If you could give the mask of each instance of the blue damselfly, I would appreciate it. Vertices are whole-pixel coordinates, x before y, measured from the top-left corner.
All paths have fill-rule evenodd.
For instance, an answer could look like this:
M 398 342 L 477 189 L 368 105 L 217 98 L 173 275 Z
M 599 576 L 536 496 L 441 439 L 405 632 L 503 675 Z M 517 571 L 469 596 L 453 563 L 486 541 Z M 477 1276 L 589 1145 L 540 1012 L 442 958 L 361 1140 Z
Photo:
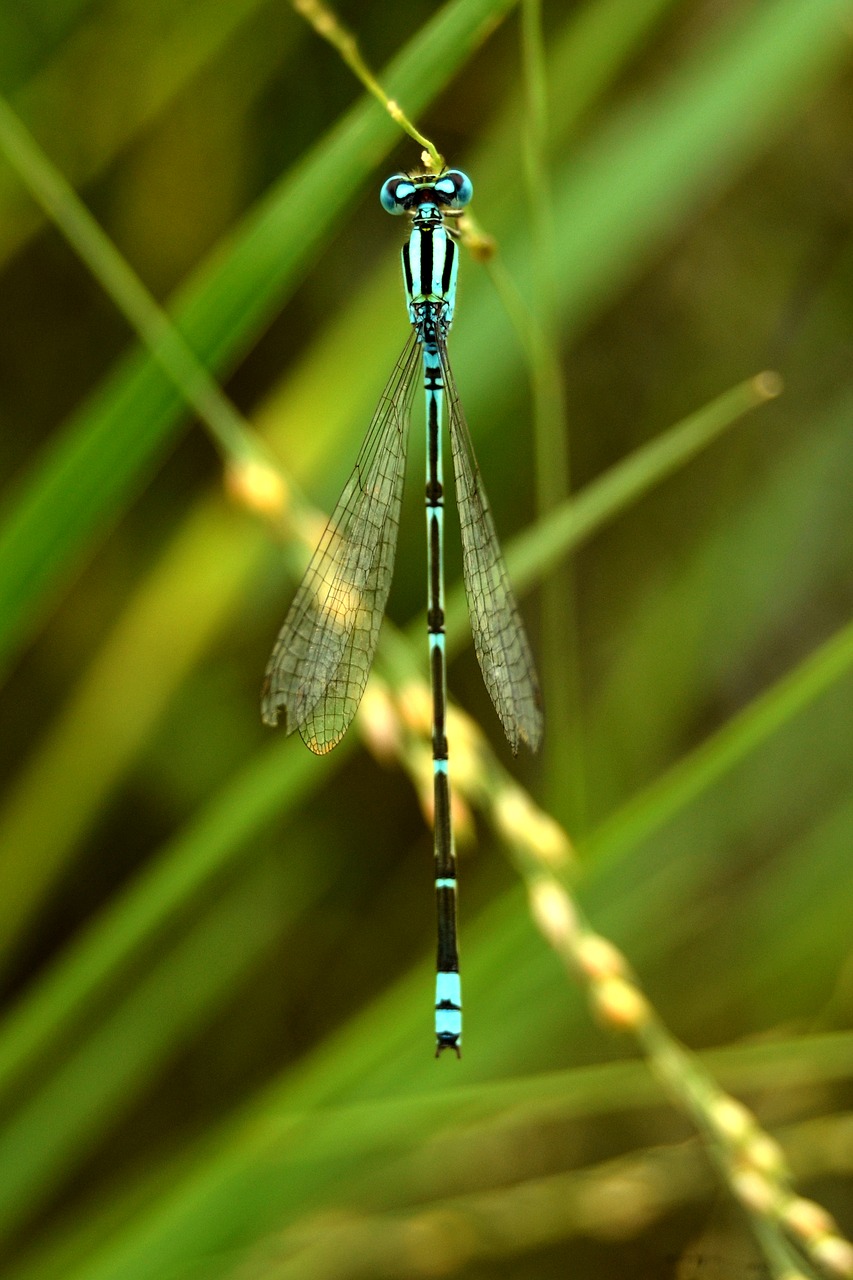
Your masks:
M 529 646 L 513 595 L 448 359 L 447 338 L 455 307 L 458 252 L 450 219 L 471 201 L 472 183 L 461 171 L 451 170 L 438 174 L 395 174 L 384 183 L 379 197 L 387 212 L 412 216 L 411 234 L 401 253 L 412 333 L 381 397 L 356 462 L 287 615 L 267 667 L 262 694 L 263 719 L 274 726 L 282 714 L 287 733 L 298 729 L 305 743 L 319 755 L 336 746 L 352 720 L 366 685 L 391 584 L 403 489 L 410 413 L 418 372 L 422 368 L 426 403 L 427 455 L 426 496 L 428 567 L 428 628 L 433 712 L 434 838 L 438 931 L 436 998 L 436 1057 L 446 1048 L 460 1052 L 462 1020 L 456 921 L 456 859 L 451 819 L 446 726 L 447 697 L 444 622 L 442 415 L 446 399 L 463 551 L 463 570 L 474 642 L 484 680 L 514 754 L 523 740 L 533 751 L 539 747 L 543 725 L 540 692 Z

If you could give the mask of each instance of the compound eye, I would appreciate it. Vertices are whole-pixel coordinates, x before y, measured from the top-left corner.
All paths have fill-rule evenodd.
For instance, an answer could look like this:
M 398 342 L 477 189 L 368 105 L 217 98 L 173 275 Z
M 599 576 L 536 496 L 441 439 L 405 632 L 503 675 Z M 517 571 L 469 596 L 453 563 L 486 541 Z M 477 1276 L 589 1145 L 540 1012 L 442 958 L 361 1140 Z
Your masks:
M 402 214 L 406 209 L 406 201 L 415 192 L 415 187 L 408 175 L 404 174 L 395 174 L 384 183 L 380 191 L 380 202 L 385 210 L 394 215 Z
M 458 170 L 449 170 L 438 179 L 435 184 L 435 189 L 450 207 L 456 209 L 464 207 L 471 201 L 473 194 L 473 185 L 467 175 Z

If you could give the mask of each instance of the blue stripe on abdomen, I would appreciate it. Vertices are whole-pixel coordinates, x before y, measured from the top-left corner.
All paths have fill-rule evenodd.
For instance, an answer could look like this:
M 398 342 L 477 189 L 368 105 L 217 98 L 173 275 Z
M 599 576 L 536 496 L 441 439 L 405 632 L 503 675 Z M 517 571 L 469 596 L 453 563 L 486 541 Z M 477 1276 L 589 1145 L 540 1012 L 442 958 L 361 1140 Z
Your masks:
M 454 1048 L 458 1053 L 462 1032 L 461 995 L 460 979 L 458 972 L 438 972 L 436 980 L 436 1009 L 435 1026 L 437 1043 L 440 1048 Z

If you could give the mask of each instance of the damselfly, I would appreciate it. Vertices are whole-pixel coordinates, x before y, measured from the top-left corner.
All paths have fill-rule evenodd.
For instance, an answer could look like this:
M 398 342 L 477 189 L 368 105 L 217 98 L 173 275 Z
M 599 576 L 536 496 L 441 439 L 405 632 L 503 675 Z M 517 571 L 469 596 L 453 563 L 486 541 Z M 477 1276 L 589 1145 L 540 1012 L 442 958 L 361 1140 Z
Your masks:
M 472 185 L 466 174 L 452 169 L 441 174 L 394 175 L 383 184 L 379 199 L 388 213 L 412 215 L 411 233 L 401 252 L 412 333 L 382 395 L 357 460 L 291 606 L 267 666 L 262 697 L 263 719 L 274 726 L 282 713 L 287 733 L 298 729 L 309 748 L 320 755 L 336 745 L 351 722 L 366 685 L 391 584 L 403 491 L 410 410 L 419 368 L 423 368 L 427 438 L 426 508 L 428 563 L 428 630 L 433 712 L 434 840 L 438 930 L 436 997 L 436 1056 L 448 1048 L 460 1053 L 462 1021 L 456 918 L 456 859 L 451 820 L 446 727 L 447 700 L 444 619 L 442 412 L 446 397 L 463 552 L 463 570 L 475 648 L 486 685 L 514 753 L 522 740 L 537 750 L 543 726 L 540 692 L 529 646 L 510 584 L 449 362 L 446 342 L 454 313 L 458 260 L 454 232 L 447 222 L 472 199 Z

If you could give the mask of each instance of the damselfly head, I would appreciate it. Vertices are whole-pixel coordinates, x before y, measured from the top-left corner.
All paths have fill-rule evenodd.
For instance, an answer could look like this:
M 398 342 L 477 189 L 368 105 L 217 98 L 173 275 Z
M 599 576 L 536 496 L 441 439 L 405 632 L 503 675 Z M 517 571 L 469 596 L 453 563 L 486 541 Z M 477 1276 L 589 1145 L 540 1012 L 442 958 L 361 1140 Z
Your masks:
M 396 215 L 406 212 L 415 212 L 422 204 L 434 204 L 448 209 L 459 210 L 472 200 L 473 188 L 471 181 L 461 170 L 446 170 L 441 175 L 423 174 L 412 176 L 402 173 L 395 174 L 384 183 L 380 192 L 380 201 L 387 212 Z

